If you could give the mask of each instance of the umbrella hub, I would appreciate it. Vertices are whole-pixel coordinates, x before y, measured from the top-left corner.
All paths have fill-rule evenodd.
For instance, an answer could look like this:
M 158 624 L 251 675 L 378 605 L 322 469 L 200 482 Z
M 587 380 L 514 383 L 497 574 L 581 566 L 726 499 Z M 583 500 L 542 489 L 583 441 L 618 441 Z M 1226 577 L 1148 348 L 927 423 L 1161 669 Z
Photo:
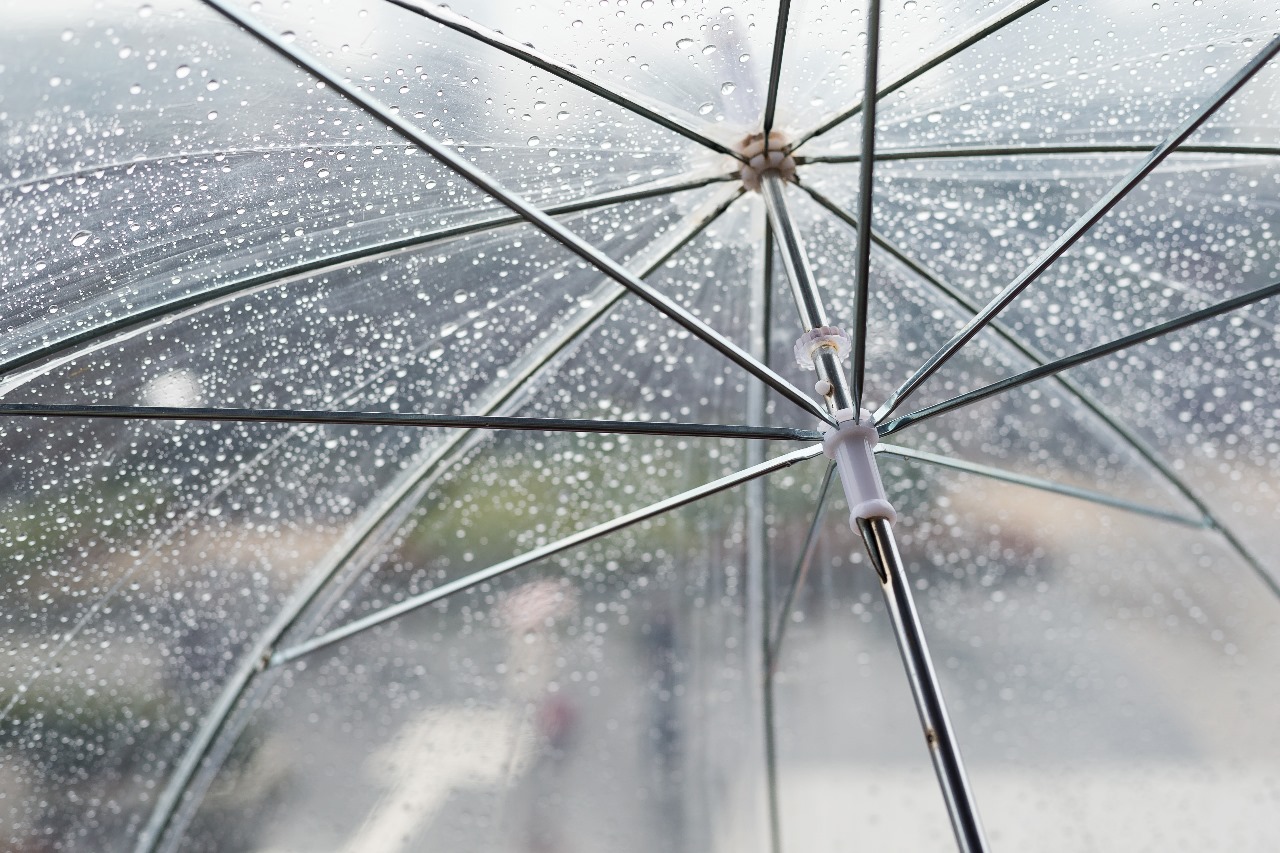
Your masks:
M 738 148 L 746 162 L 741 168 L 739 174 L 745 189 L 760 192 L 763 174 L 775 172 L 785 181 L 795 181 L 796 163 L 789 150 L 789 142 L 786 136 L 779 131 L 773 130 L 766 136 L 762 134 L 754 134 L 746 138 Z
M 824 428 L 823 453 L 836 464 L 840 479 L 850 510 L 850 527 L 857 531 L 859 519 L 869 520 L 879 518 L 895 521 L 898 515 L 886 496 L 873 449 L 880 440 L 870 412 L 862 410 L 858 420 L 850 408 L 836 412 L 837 426 Z

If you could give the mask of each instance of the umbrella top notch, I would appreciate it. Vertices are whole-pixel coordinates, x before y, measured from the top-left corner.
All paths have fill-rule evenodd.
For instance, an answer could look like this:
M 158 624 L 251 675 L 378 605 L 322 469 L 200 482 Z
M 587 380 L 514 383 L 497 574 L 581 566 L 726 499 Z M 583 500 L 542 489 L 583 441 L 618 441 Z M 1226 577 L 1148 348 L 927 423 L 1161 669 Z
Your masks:
M 783 132 L 771 130 L 766 133 L 762 132 L 747 136 L 740 144 L 739 149 L 743 164 L 738 172 L 745 189 L 761 193 L 764 175 L 776 174 L 785 181 L 796 181 L 796 161 L 790 152 L 791 148 L 788 138 Z

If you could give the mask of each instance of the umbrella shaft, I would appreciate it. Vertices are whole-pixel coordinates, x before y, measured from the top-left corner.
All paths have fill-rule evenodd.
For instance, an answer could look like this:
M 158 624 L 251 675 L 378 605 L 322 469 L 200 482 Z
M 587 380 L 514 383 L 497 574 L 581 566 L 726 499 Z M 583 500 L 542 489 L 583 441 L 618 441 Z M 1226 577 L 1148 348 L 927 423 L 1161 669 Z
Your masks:
M 803 330 L 807 332 L 828 325 L 828 319 L 808 256 L 787 204 L 783 181 L 776 172 L 765 172 L 761 178 L 761 191 L 772 230 L 779 241 L 783 263 L 801 318 Z M 814 367 L 820 379 L 828 383 L 829 389 L 823 395 L 828 408 L 833 414 L 842 410 L 854 408 L 855 401 L 840 356 L 830 348 L 822 347 L 813 355 Z
M 869 554 L 881 582 L 896 639 L 938 780 L 949 813 L 959 850 L 963 853 L 985 853 L 989 849 L 985 840 L 975 801 L 949 719 L 930 655 L 889 521 L 882 518 L 858 519 L 858 524 Z

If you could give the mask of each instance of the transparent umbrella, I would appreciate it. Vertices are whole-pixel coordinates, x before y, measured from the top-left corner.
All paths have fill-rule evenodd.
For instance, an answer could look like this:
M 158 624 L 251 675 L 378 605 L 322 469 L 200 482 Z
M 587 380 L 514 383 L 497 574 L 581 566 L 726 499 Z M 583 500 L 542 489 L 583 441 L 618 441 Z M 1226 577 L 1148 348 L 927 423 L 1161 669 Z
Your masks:
M 350 2 L 7 2 L 0 54 L 4 311 L 0 313 L 0 598 L 6 666 L 0 678 L 0 837 L 10 850 L 461 850 L 1274 849 L 1280 838 L 1280 680 L 1277 331 L 1280 98 L 1280 22 L 1267 3 L 1106 5 L 1033 2 L 747 3 Z

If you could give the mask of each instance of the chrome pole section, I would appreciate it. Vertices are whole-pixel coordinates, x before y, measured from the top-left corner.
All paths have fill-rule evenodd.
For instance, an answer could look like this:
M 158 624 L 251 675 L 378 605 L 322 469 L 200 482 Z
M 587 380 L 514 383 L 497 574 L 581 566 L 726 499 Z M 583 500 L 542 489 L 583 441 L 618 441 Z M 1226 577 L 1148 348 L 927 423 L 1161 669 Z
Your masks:
M 938 781 L 944 797 L 959 849 L 963 853 L 985 853 L 988 849 L 973 795 L 951 725 L 889 520 L 882 518 L 858 519 L 858 525 L 874 567 L 879 577 L 906 674 L 908 678 Z
M 827 317 L 808 257 L 792 218 L 785 197 L 785 181 L 774 171 L 763 173 L 761 181 L 761 193 L 765 202 L 771 229 L 780 246 L 785 271 L 793 293 L 805 332 L 829 325 Z M 839 352 L 825 345 L 814 352 L 814 361 L 819 380 L 818 387 L 831 413 L 853 408 L 853 398 Z
M 961 853 L 984 853 L 988 850 L 972 795 L 948 717 L 888 518 L 860 518 L 856 520 L 881 583 L 904 666 Z M 762 175 L 761 189 L 772 230 L 781 245 L 784 262 L 806 333 L 828 323 L 819 292 L 803 246 L 786 206 L 784 181 L 774 172 Z M 820 378 L 819 386 L 832 413 L 852 406 L 852 396 L 838 352 L 832 346 L 823 346 L 814 355 L 814 364 Z M 855 501 L 849 494 L 851 483 L 843 483 L 852 509 Z M 846 472 L 841 468 L 842 482 Z

